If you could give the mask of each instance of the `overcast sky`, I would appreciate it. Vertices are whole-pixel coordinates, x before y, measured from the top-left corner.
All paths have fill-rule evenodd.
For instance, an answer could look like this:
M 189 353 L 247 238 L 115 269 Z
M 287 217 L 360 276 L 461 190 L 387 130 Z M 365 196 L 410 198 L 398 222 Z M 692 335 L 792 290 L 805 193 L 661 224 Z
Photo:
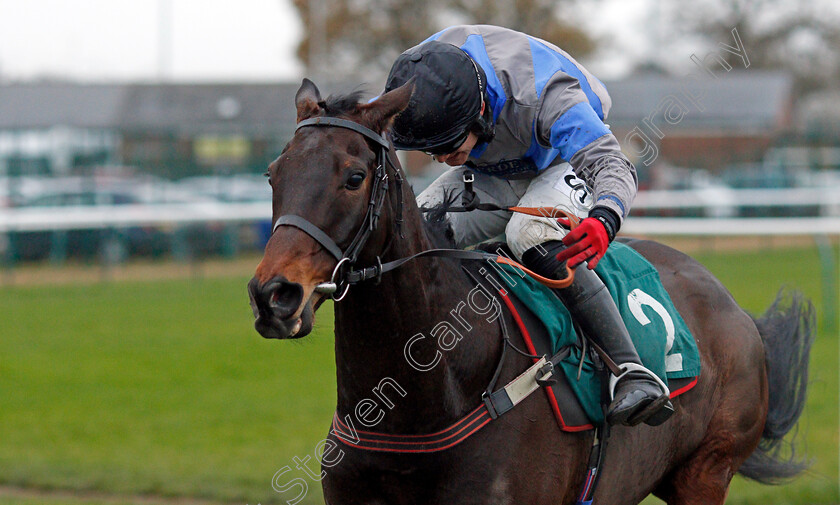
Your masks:
M 267 81 L 299 79 L 305 72 L 293 54 L 302 32 L 302 25 L 290 0 L 66 0 L 0 0 L 0 77 L 5 81 L 44 78 L 67 78 L 83 81 L 107 81 L 154 80 L 161 76 L 169 80 L 190 81 Z M 597 4 L 598 16 L 582 16 L 599 22 L 589 29 L 596 36 L 605 37 L 613 43 L 592 64 L 592 69 L 604 79 L 625 73 L 634 62 L 651 50 L 650 37 L 658 16 L 655 5 L 648 0 L 607 0 Z M 589 9 L 585 1 L 580 8 Z
M 57 76 L 88 80 L 115 80 L 154 79 L 162 73 L 167 77 L 179 80 L 271 80 L 296 78 L 302 71 L 294 56 L 294 48 L 301 35 L 301 24 L 290 0 L 112 0 L 0 0 L 0 74 L 6 79 L 28 79 L 45 76 Z M 170 10 L 171 30 L 166 30 L 162 13 Z

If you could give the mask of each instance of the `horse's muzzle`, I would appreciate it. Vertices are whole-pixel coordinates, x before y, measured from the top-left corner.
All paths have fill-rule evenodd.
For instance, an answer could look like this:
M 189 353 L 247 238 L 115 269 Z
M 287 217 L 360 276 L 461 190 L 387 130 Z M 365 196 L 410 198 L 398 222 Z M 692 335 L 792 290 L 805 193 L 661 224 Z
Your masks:
M 248 289 L 251 305 L 255 318 L 255 329 L 265 338 L 273 338 L 282 339 L 303 337 L 312 330 L 313 312 L 311 305 L 307 303 L 300 315 L 296 317 L 303 302 L 304 290 L 302 285 L 291 282 L 282 277 L 276 277 L 262 285 L 256 277 L 248 283 Z

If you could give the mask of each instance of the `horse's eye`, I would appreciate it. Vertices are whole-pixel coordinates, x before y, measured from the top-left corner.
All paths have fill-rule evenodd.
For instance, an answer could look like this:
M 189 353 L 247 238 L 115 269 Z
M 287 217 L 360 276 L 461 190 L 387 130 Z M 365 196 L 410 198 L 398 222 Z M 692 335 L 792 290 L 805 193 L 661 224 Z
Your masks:
M 355 190 L 360 188 L 365 178 L 365 174 L 362 172 L 353 172 L 347 179 L 345 185 L 346 189 Z

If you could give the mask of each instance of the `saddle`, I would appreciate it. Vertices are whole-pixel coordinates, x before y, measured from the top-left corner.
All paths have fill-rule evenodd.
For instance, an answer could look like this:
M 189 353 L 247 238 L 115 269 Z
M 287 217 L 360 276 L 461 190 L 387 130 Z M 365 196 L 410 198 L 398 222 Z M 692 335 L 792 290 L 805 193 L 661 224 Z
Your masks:
M 544 321 L 546 314 L 537 315 L 534 300 L 522 299 L 509 286 L 511 276 L 510 271 L 488 267 L 480 262 L 464 261 L 462 267 L 474 281 L 488 293 L 495 295 L 515 323 L 522 338 L 523 349 L 532 355 L 535 363 L 543 356 L 556 365 L 552 383 L 542 384 L 548 402 L 560 429 L 567 432 L 580 432 L 594 429 L 603 422 L 603 414 L 610 400 L 606 388 L 610 372 L 581 330 L 575 324 L 574 331 L 575 337 L 558 349 L 556 335 L 552 335 Z M 699 360 L 696 374 L 689 370 L 688 377 L 667 377 L 672 399 L 696 386 L 699 370 Z M 510 253 L 505 244 L 501 243 L 481 244 L 480 249 L 492 252 Z M 556 300 L 555 294 L 546 288 L 547 295 Z

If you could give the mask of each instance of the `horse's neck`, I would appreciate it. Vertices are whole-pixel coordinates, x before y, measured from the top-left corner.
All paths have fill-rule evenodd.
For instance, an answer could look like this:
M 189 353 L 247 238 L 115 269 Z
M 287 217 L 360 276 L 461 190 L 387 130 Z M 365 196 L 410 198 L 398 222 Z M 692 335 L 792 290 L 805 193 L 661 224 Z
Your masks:
M 339 415 L 356 415 L 372 408 L 367 420 L 376 419 L 379 410 L 363 400 L 372 400 L 385 414 L 374 429 L 398 433 L 419 433 L 445 426 L 479 404 L 481 393 L 489 381 L 499 356 L 501 339 L 498 321 L 488 322 L 488 314 L 474 312 L 468 296 L 473 286 L 456 261 L 445 259 L 427 260 L 421 258 L 383 276 L 379 286 L 369 282 L 353 286 L 347 298 L 336 304 L 336 351 Z M 406 238 L 395 241 L 389 259 L 406 256 L 433 247 L 422 229 L 422 221 L 418 214 L 406 219 Z

